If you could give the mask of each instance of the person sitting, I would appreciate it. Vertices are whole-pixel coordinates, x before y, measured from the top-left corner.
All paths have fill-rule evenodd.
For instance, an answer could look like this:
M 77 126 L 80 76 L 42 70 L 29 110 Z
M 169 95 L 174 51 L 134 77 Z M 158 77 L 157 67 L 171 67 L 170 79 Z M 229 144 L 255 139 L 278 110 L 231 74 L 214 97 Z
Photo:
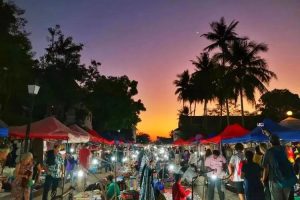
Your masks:
M 107 178 L 108 182 L 107 190 L 106 192 L 106 196 L 107 200 L 113 200 L 118 199 L 118 198 L 120 195 L 120 189 L 117 183 L 114 182 L 114 177 L 113 175 L 109 175 Z
M 175 174 L 175 182 L 172 187 L 172 199 L 175 200 L 186 200 L 187 198 L 190 194 L 191 193 L 190 190 L 185 190 L 185 188 L 181 185 L 181 181 L 182 175 L 180 174 Z

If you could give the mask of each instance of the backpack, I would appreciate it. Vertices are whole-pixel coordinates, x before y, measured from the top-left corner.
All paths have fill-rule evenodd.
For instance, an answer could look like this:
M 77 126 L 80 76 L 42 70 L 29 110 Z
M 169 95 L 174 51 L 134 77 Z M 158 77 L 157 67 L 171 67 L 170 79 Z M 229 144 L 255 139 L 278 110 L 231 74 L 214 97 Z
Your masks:
M 287 157 L 283 148 L 278 148 L 280 149 L 274 148 L 272 148 L 271 151 L 273 155 L 274 159 L 274 164 L 273 168 L 274 178 L 275 182 L 282 188 L 289 188 L 293 187 L 296 183 L 297 182 L 297 178 L 294 171 L 292 166 Z

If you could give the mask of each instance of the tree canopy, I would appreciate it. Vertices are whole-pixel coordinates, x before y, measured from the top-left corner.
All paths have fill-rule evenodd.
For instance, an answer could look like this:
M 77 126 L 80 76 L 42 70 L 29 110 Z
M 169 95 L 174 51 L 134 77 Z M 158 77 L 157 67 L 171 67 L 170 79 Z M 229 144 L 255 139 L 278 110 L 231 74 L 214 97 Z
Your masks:
M 0 115 L 7 123 L 24 121 L 25 116 L 23 116 L 24 111 L 23 106 L 26 102 L 27 89 L 27 85 L 32 82 L 32 67 L 36 61 L 33 58 L 33 54 L 30 40 L 28 38 L 29 33 L 25 29 L 26 21 L 23 17 L 24 11 L 11 2 L 5 2 L 0 0 Z
M 104 76 L 100 72 L 101 63 L 95 60 L 91 60 L 90 64 L 82 63 L 81 57 L 84 45 L 76 41 L 70 36 L 65 36 L 59 25 L 49 28 L 47 39 L 48 45 L 45 47 L 46 53 L 38 59 L 35 60 L 28 34 L 25 29 L 26 20 L 22 17 L 25 11 L 20 9 L 13 3 L 0 0 L 0 112 L 0 116 L 3 120 L 12 125 L 26 123 L 27 116 L 26 115 L 31 100 L 27 91 L 27 85 L 34 83 L 40 85 L 40 90 L 35 99 L 35 106 L 33 116 L 33 120 L 38 120 L 48 116 L 53 115 L 64 122 L 69 123 L 83 123 L 86 116 L 91 112 L 93 116 L 94 128 L 98 131 L 103 131 L 132 130 L 141 120 L 139 117 L 140 112 L 146 110 L 141 100 L 134 97 L 138 94 L 138 82 L 134 80 L 130 80 L 126 75 L 120 77 L 108 76 Z M 75 120 L 68 121 L 70 117 L 67 116 L 73 112 Z
M 296 117 L 300 117 L 300 99 L 298 94 L 295 94 L 286 89 L 274 89 L 273 91 L 267 92 L 260 97 L 259 101 L 258 108 L 262 113 L 263 116 L 270 118 L 276 121 L 278 121 L 282 120 L 287 117 L 286 115 L 287 111 L 292 111 L 295 115 Z

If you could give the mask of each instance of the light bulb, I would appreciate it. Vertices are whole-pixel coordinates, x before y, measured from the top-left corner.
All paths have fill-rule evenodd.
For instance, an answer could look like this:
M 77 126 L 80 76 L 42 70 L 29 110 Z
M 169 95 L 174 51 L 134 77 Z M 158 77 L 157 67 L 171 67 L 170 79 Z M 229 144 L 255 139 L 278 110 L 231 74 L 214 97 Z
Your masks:
M 83 170 L 79 170 L 78 173 L 78 177 L 83 177 L 84 173 Z
M 212 180 L 216 180 L 217 179 L 217 175 L 214 174 L 211 176 Z
M 97 165 L 99 163 L 97 159 L 93 159 L 92 162 L 93 165 Z

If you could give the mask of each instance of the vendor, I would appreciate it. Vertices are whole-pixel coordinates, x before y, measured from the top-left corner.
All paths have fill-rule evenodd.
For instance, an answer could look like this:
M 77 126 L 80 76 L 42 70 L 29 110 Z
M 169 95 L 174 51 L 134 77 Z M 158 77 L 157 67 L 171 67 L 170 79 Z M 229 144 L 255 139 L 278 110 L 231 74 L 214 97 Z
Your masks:
M 113 200 L 118 199 L 118 198 L 120 195 L 120 190 L 118 184 L 114 182 L 114 177 L 113 175 L 109 175 L 107 178 L 108 182 L 107 190 L 106 192 L 106 196 L 107 200 Z
M 181 185 L 181 181 L 182 175 L 180 174 L 175 174 L 175 182 L 172 187 L 172 194 L 173 200 L 186 200 L 189 195 L 191 194 L 190 190 L 185 190 L 183 186 Z

